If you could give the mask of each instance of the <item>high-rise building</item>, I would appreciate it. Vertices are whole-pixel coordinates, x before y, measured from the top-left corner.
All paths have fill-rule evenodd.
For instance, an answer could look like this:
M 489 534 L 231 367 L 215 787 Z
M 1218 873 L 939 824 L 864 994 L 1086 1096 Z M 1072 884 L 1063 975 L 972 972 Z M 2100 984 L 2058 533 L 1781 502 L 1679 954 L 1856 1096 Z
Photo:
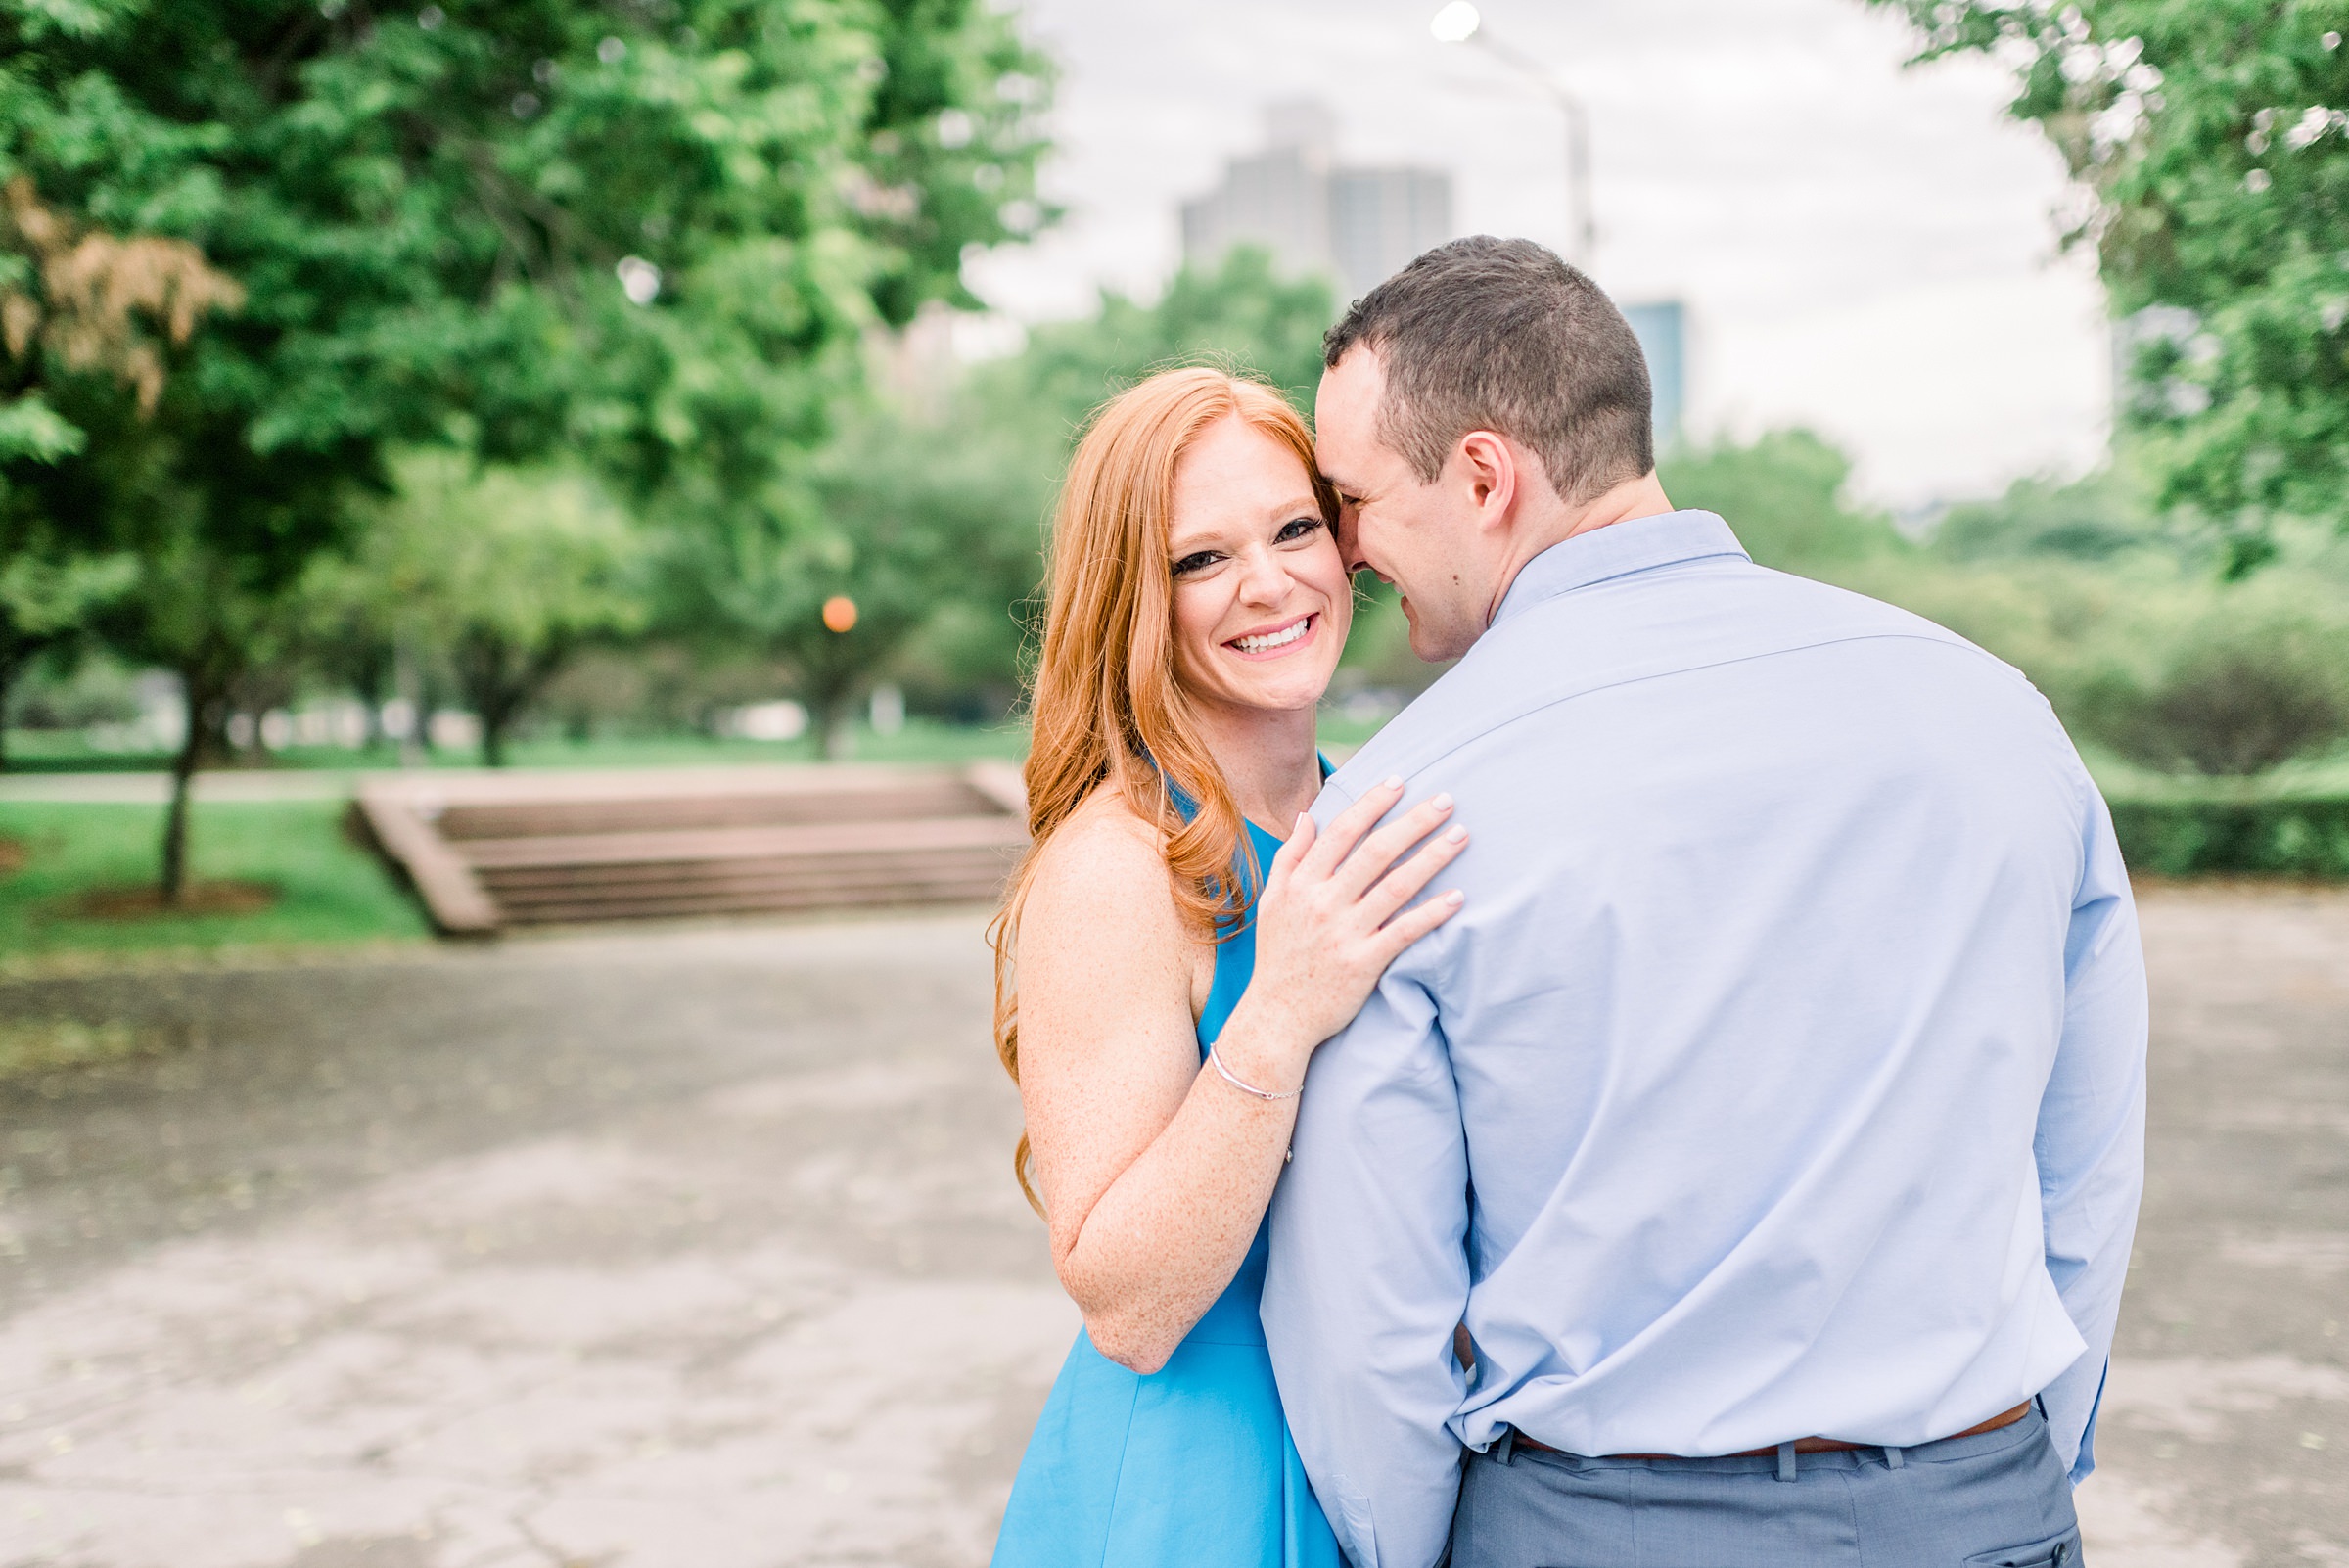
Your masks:
M 1340 164 L 1334 155 L 1336 124 L 1330 110 L 1315 101 L 1275 104 L 1265 113 L 1265 150 L 1229 161 L 1220 186 L 1180 208 L 1185 261 L 1211 266 L 1235 246 L 1252 245 L 1267 249 L 1285 271 L 1327 275 L 1340 288 L 1340 305 L 1359 298 L 1426 250 L 1454 237 L 1451 176 L 1440 170 L 1405 166 L 1370 167 Z M 1687 395 L 1686 313 L 1681 300 L 1671 300 L 1623 307 L 1647 357 L 1654 393 L 1654 424 L 1659 446 L 1671 446 L 1681 435 Z
M 1686 395 L 1686 329 L 1684 304 L 1676 299 L 1645 303 L 1627 304 L 1621 307 L 1641 346 L 1650 372 L 1655 438 L 1659 449 L 1673 445 L 1681 437 Z
M 1231 161 L 1219 188 L 1181 207 L 1185 260 L 1211 265 L 1235 245 L 1261 245 L 1289 271 L 1321 273 L 1334 279 L 1344 300 L 1358 298 L 1427 249 L 1452 237 L 1451 177 L 1442 171 L 1415 167 L 1362 167 L 1338 164 L 1334 157 L 1335 121 L 1324 105 L 1304 101 L 1274 106 L 1266 113 L 1266 150 Z

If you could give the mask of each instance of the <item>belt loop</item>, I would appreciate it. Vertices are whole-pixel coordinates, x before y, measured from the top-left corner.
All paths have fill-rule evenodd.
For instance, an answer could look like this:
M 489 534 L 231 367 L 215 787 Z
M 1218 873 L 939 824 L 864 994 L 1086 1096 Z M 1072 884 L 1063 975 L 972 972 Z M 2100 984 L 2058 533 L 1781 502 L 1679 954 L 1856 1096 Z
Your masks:
M 1517 1433 L 1513 1425 L 1504 1425 L 1501 1433 L 1488 1451 L 1504 1467 L 1511 1465 Z
M 1776 1449 L 1777 1460 L 1777 1479 L 1782 1482 L 1792 1482 L 1797 1480 L 1796 1444 L 1791 1441 L 1779 1444 Z
M 1887 1445 L 1882 1451 L 1887 1470 L 1898 1470 L 1904 1467 L 1905 1460 L 1903 1449 Z

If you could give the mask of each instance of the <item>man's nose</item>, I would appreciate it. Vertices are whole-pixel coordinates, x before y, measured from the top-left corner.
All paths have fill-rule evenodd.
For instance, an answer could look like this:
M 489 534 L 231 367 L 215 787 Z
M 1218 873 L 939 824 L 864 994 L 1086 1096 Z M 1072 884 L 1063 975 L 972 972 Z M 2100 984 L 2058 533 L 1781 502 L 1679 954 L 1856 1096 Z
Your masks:
M 1362 570 L 1367 564 L 1360 552 L 1358 510 L 1352 506 L 1341 508 L 1335 533 L 1343 564 L 1350 574 Z

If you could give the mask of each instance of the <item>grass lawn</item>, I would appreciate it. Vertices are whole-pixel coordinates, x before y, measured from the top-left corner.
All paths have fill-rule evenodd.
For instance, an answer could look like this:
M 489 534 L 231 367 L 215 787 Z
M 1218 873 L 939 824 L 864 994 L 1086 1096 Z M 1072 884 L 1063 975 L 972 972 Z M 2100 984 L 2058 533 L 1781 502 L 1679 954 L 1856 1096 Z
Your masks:
M 600 736 L 581 743 L 551 735 L 511 742 L 506 753 L 508 766 L 534 768 L 597 768 L 719 765 L 749 762 L 811 762 L 819 760 L 812 739 L 774 743 L 686 734 L 660 736 Z M 947 724 L 915 717 L 895 734 L 882 735 L 859 723 L 851 737 L 851 761 L 948 763 L 990 759 L 1020 760 L 1028 749 L 1025 724 L 983 727 Z M 16 730 L 7 735 L 8 768 L 23 773 L 162 771 L 171 764 L 167 755 L 103 752 L 92 749 L 80 734 Z M 346 770 L 382 769 L 398 766 L 397 754 L 388 747 L 362 752 L 332 748 L 293 748 L 267 757 L 273 768 Z M 438 750 L 428 758 L 432 766 L 472 768 L 481 765 L 477 750 Z
M 258 883 L 275 890 L 266 906 L 242 912 L 159 914 L 116 918 L 96 918 L 76 907 L 92 891 L 154 885 L 162 813 L 161 807 L 0 803 L 0 957 L 57 952 L 222 947 L 252 944 L 297 945 L 425 938 L 430 927 L 411 899 L 394 884 L 376 858 L 345 836 L 340 802 L 290 802 L 263 804 L 198 804 L 191 819 L 191 866 L 195 881 Z

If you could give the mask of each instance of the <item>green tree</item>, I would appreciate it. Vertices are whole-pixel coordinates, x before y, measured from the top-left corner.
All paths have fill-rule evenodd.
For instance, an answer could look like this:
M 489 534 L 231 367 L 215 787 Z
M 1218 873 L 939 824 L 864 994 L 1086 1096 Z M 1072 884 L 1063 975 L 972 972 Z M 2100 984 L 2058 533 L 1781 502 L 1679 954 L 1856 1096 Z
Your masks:
M 392 451 L 438 441 L 506 464 L 570 451 L 622 484 L 635 505 L 707 527 L 791 509 L 797 457 L 820 440 L 833 400 L 857 379 L 861 334 L 935 298 L 962 302 L 961 250 L 1017 237 L 1046 218 L 1032 190 L 1045 69 L 1003 16 L 975 0 L 652 0 L 628 7 L 492 0 L 384 14 L 353 0 L 0 0 L 0 174 L 24 173 L 75 219 L 187 241 L 250 292 L 240 314 L 196 336 L 144 430 L 85 421 L 78 499 L 142 555 L 152 588 L 120 630 L 127 649 L 179 667 L 194 713 L 220 672 L 251 663 L 271 603 L 350 525 L 359 496 L 388 491 Z M 163 856 L 166 892 L 178 887 L 177 808 Z
M 2239 576 L 2269 555 L 2268 524 L 2280 512 L 2349 523 L 2349 56 L 2341 45 L 2349 12 L 2338 0 L 1868 0 L 1904 11 L 1923 32 L 1922 60 L 1980 50 L 2016 63 L 2020 86 L 2010 112 L 2046 132 L 2093 202 L 2069 240 L 2094 245 L 2116 314 L 2173 306 L 2192 327 L 2149 335 L 2132 370 L 2149 387 L 2135 415 L 2154 435 L 2164 504 L 2190 502 L 2230 527 L 2236 539 L 2230 568 Z
M 1908 548 L 1885 513 L 1853 509 L 1844 494 L 1853 467 L 1848 457 L 1808 430 L 1770 432 L 1749 444 L 1723 440 L 1708 446 L 1683 446 L 1663 454 L 1657 478 L 1678 506 L 1721 513 L 1760 565 L 1837 581 L 1859 563 Z
M 808 472 L 806 516 L 787 530 L 760 535 L 746 529 L 681 535 L 672 569 L 682 583 L 675 619 L 722 641 L 746 642 L 787 666 L 810 711 L 819 749 L 829 758 L 844 755 L 852 707 L 919 631 L 957 610 L 986 605 L 999 612 L 1034 588 L 1037 546 L 1038 487 L 985 426 L 923 422 L 878 407 L 850 420 Z
M 481 727 L 482 761 L 499 767 L 517 722 L 576 656 L 596 641 L 635 633 L 647 620 L 646 543 L 630 519 L 587 476 L 560 471 L 477 470 L 456 454 L 420 453 L 399 463 L 396 497 L 368 511 L 355 554 L 318 558 L 305 580 L 297 621 L 330 637 L 355 634 L 371 650 L 386 650 L 402 642 L 444 665 Z
M 1101 402 L 1158 367 L 1208 360 L 1262 375 L 1310 415 L 1322 367 L 1321 339 L 1335 316 L 1331 285 L 1318 277 L 1283 278 L 1264 250 L 1243 246 L 1211 267 L 1184 266 L 1155 302 L 1145 304 L 1114 291 L 1102 290 L 1095 316 L 1035 328 L 1023 352 L 976 376 L 974 389 L 983 398 L 1005 399 L 1004 412 L 1037 418 L 1047 434 L 1044 449 L 1061 458 L 1079 427 Z
M 35 656 L 81 633 L 95 610 L 120 597 L 138 578 L 136 558 L 114 548 L 79 508 L 58 505 L 47 471 L 88 446 L 90 432 L 59 409 L 94 392 L 101 409 L 119 421 L 124 395 L 142 418 L 155 410 L 172 352 L 185 345 L 203 315 L 242 304 L 242 289 L 207 265 L 200 252 L 186 242 L 78 228 L 42 203 L 30 180 L 19 174 L 0 193 L 0 345 L 6 364 L 0 375 L 0 737 L 4 737 L 9 692 Z

